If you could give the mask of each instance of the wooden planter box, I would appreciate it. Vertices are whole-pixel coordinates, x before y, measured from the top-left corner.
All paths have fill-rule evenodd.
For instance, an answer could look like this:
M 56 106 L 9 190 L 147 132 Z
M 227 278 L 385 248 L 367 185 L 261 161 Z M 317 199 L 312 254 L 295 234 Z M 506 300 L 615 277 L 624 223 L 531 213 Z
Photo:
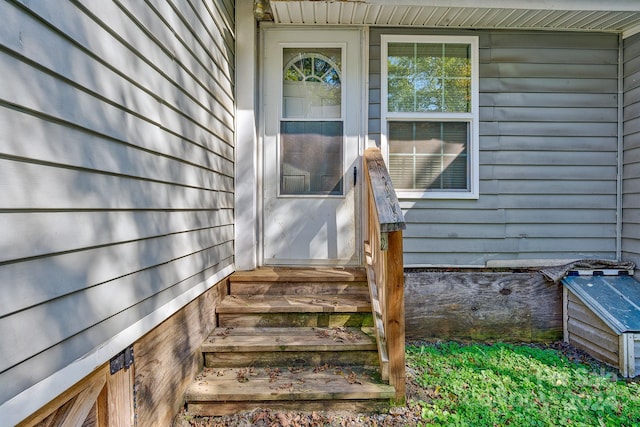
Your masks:
M 591 275 L 569 275 L 563 279 L 563 305 L 564 341 L 587 352 L 595 358 L 619 369 L 623 377 L 633 377 L 640 374 L 640 283 L 628 275 L 611 276 Z

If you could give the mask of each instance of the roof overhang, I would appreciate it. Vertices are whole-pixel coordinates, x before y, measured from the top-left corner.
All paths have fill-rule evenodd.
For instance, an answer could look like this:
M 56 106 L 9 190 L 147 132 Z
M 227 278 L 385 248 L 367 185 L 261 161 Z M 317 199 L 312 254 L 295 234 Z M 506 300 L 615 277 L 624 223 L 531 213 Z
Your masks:
M 320 25 L 408 26 L 412 27 L 462 29 L 511 29 L 567 31 L 597 31 L 621 33 L 627 36 L 640 32 L 640 0 L 436 0 L 269 0 L 274 22 L 279 24 Z M 256 0 L 259 4 L 268 0 Z

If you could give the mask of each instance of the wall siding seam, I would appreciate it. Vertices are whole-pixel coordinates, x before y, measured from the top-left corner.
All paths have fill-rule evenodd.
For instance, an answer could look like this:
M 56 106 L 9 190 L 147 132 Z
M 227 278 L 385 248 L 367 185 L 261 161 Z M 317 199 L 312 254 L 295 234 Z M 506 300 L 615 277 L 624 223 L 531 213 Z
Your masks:
M 105 142 L 113 142 L 135 150 L 155 155 L 209 171 L 215 172 L 216 170 L 197 163 L 193 160 L 179 158 L 176 154 L 167 152 L 159 151 L 159 147 L 152 148 L 144 145 L 137 145 L 129 141 L 115 135 L 111 135 L 102 131 L 62 118 L 12 102 L 0 99 L 0 106 L 47 122 L 53 125 L 57 125 L 63 128 L 67 128 L 71 130 L 85 133 L 105 140 Z M 218 157 L 227 162 L 232 162 L 231 158 L 215 151 L 211 148 L 196 142 L 181 138 L 181 141 L 186 141 L 190 146 L 194 146 L 208 154 Z M 232 175 L 218 171 L 223 175 Z
M 176 57 L 175 52 L 170 48 L 157 36 L 146 27 L 142 21 L 138 20 L 136 16 L 120 1 L 114 2 L 130 20 L 136 25 L 169 57 L 179 64 L 183 70 L 189 74 L 194 80 L 200 82 L 204 90 L 210 93 L 212 97 L 217 98 L 216 92 L 209 90 L 208 86 L 201 82 L 196 73 L 191 71 L 185 64 L 184 61 Z M 222 71 L 226 68 L 217 64 L 216 67 L 207 67 L 198 56 L 189 48 L 187 43 L 178 37 L 176 31 L 162 19 L 162 15 L 153 6 L 149 6 L 155 11 L 157 15 L 165 24 L 174 37 L 178 38 L 187 51 L 191 54 L 191 57 L 197 61 L 205 75 L 209 75 L 221 90 L 233 100 L 233 91 L 227 91 L 221 80 L 209 71 L 212 69 Z M 113 37 L 117 39 L 123 44 L 136 53 L 137 51 L 134 46 L 117 34 L 109 31 Z M 230 74 L 225 74 L 226 80 L 233 86 L 232 79 Z M 95 16 L 90 11 L 86 11 L 89 16 Z M 95 17 L 96 22 L 102 22 L 99 18 Z M 138 54 L 142 58 L 145 56 Z M 131 7 L 131 4 L 127 4 Z M 103 28 L 108 29 L 108 27 Z
M 223 48 L 219 43 L 219 38 L 212 34 L 209 29 L 210 27 L 203 21 L 202 16 L 195 9 L 191 0 L 183 0 L 177 3 L 179 5 L 187 4 L 193 13 L 194 17 L 201 23 L 197 27 L 204 30 L 207 34 L 208 38 L 214 43 L 220 53 L 222 54 L 224 62 L 220 64 L 220 60 L 211 56 L 212 49 L 208 48 L 206 43 L 198 33 L 197 35 L 196 26 L 190 25 L 192 23 L 185 14 L 184 11 L 181 11 L 174 1 L 169 1 L 169 3 L 175 12 L 183 23 L 185 27 L 190 29 L 190 31 L 198 41 L 204 51 L 209 54 L 209 56 L 219 69 L 230 65 L 230 75 L 235 74 L 235 69 L 234 58 L 228 56 L 227 47 Z M 214 20 L 214 25 L 221 34 L 227 28 L 220 28 Z
M 81 172 L 118 178 L 129 179 L 144 182 L 154 183 L 205 191 L 217 191 L 233 192 L 233 183 L 234 177 L 224 173 L 220 173 L 214 170 L 205 169 L 210 176 L 220 178 L 229 181 L 228 185 L 214 186 L 208 185 L 208 186 L 183 183 L 175 181 L 147 177 L 140 175 L 134 175 L 125 173 L 121 173 L 100 169 L 79 166 L 68 164 L 51 162 L 44 160 L 4 154 L 0 153 L 0 160 L 6 160 L 16 162 L 23 164 L 29 164 Z M 195 166 L 201 169 L 203 167 Z
M 173 231 L 145 236 L 127 240 L 115 240 L 108 243 L 80 246 L 71 249 L 47 252 L 43 254 L 31 256 L 12 258 L 4 261 L 0 260 L 0 267 L 11 264 L 29 262 L 48 258 L 100 249 L 115 247 L 127 244 L 143 242 L 173 236 L 178 236 L 201 232 L 208 230 L 220 230 L 227 227 L 233 227 L 232 223 L 220 224 L 186 230 Z M 173 260 L 185 257 L 214 247 L 234 240 L 227 237 L 227 240 L 221 241 L 211 246 L 173 259 Z M 142 271 L 150 267 L 140 269 L 126 274 L 133 274 L 137 272 Z M 11 313 L 0 314 L 1 319 Z M 0 209 L 0 214 L 6 212 Z M 161 265 L 172 260 L 155 265 Z
M 196 145 L 201 145 L 194 138 L 190 138 L 173 129 L 169 128 L 158 121 L 110 100 L 89 88 L 81 86 L 66 77 L 46 68 L 42 67 L 28 58 L 21 57 L 21 63 L 34 69 L 37 75 L 47 76 L 57 84 L 62 83 L 73 89 L 77 90 L 79 95 L 88 97 L 97 102 L 101 101 L 104 105 L 109 106 L 115 110 L 124 113 L 176 137 L 182 138 Z M 233 150 L 233 129 L 227 128 L 231 135 L 225 135 L 198 124 L 198 128 L 215 137 L 219 141 Z M 16 100 L 2 99 L 3 103 L 11 105 L 15 105 L 28 111 L 41 111 L 18 103 L 17 98 Z M 185 116 L 187 120 L 191 121 L 191 119 Z M 79 123 L 75 125 L 82 127 Z M 209 150 L 216 151 L 209 147 Z M 184 116 L 182 112 L 178 113 Z
M 90 285 L 82 289 L 62 295 L 54 301 L 42 302 L 7 315 L 0 319 L 1 330 L 12 332 L 2 334 L 5 338 L 15 334 L 28 337 L 30 328 L 27 317 L 43 318 L 48 310 L 59 309 L 68 309 L 76 300 L 83 304 L 85 295 L 104 298 L 106 293 L 111 291 L 113 295 L 123 294 L 122 290 L 131 287 L 131 282 L 137 279 L 151 280 L 155 279 L 154 285 L 127 298 L 121 298 L 116 302 L 106 303 L 99 308 L 83 307 L 75 311 L 76 318 L 47 323 L 36 333 L 31 334 L 32 341 L 15 346 L 16 353 L 3 357 L 0 374 L 4 374 L 32 357 L 66 341 L 70 338 L 83 334 L 110 318 L 125 312 L 174 288 L 182 285 L 186 282 L 201 275 L 203 271 L 210 269 L 231 258 L 232 243 L 228 241 L 167 262 L 129 273 L 122 277 L 115 278 L 97 285 Z M 176 263 L 204 254 L 206 258 L 201 260 L 199 270 L 178 277 L 160 278 L 155 277 Z M 217 251 L 216 256 L 206 256 L 208 251 Z
M 40 17 L 31 11 L 33 17 L 47 26 L 58 35 L 80 51 L 88 58 L 92 59 L 123 79 L 154 98 L 159 102 L 165 104 L 179 114 L 184 114 L 181 108 L 176 105 L 172 105 L 162 98 L 159 98 L 152 90 L 145 87 L 137 80 L 127 75 L 120 69 L 113 66 L 74 39 L 69 36 L 54 26 L 49 24 Z M 212 116 L 217 116 L 214 112 L 210 110 L 192 94 L 184 90 L 185 85 L 180 85 L 172 81 L 172 84 L 180 91 Z M 9 49 L 5 47 L 0 47 L 2 49 L 20 57 L 24 58 L 34 64 L 35 66 L 55 75 L 56 71 L 42 66 L 28 57 L 24 57 L 18 52 Z M 232 115 L 233 111 L 227 110 L 228 114 Z M 217 93 L 212 93 L 211 96 L 216 97 Z M 189 116 L 185 115 L 185 118 L 192 120 Z M 79 87 L 83 87 L 81 84 L 75 84 Z M 141 56 L 140 60 L 145 60 Z M 72 79 L 66 79 L 72 81 Z
M 179 64 L 182 71 L 186 72 L 193 81 L 197 83 L 200 89 L 219 102 L 230 114 L 234 113 L 226 105 L 233 102 L 232 85 L 230 85 L 231 89 L 227 90 L 222 84 L 211 75 L 211 80 L 216 82 L 216 85 L 210 85 L 204 82 L 181 61 L 179 61 L 174 57 L 173 52 L 157 39 L 142 26 L 138 23 L 138 28 L 148 37 L 153 40 L 157 48 L 161 50 L 166 58 L 170 58 Z M 124 46 L 126 50 L 152 68 L 178 89 L 182 91 L 185 85 L 179 83 L 167 74 L 160 65 L 151 60 L 147 55 L 139 50 L 107 25 L 98 17 L 82 6 L 81 9 L 87 17 L 100 26 L 108 34 Z M 218 91 L 211 90 L 210 87 L 216 87 L 222 90 L 223 93 L 227 95 L 229 103 L 220 98 Z M 123 13 L 131 18 L 125 9 Z M 231 83 L 231 79 L 227 75 L 227 81 Z M 210 75 L 205 69 L 204 75 Z M 82 48 L 89 51 L 91 49 L 82 47 Z M 131 20 L 135 24 L 138 20 Z M 222 71 L 221 67 L 215 69 Z
M 43 406 L 53 397 L 61 393 L 83 378 L 123 349 L 143 336 L 196 298 L 231 274 L 235 270 L 234 266 L 230 265 L 209 278 L 204 282 L 177 297 L 114 336 L 100 346 L 48 377 L 40 381 L 16 396 L 0 404 L 0 418 L 9 425 L 16 424 Z

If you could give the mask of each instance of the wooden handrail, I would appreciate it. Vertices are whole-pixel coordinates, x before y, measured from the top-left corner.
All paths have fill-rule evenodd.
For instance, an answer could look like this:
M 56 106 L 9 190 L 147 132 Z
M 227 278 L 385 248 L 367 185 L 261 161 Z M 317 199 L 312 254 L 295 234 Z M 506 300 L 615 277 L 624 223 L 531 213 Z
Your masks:
M 396 388 L 396 403 L 404 403 L 406 391 L 405 380 L 405 329 L 404 306 L 404 280 L 402 230 L 406 227 L 403 215 L 385 163 L 378 148 L 369 148 L 364 152 L 366 190 L 364 198 L 368 216 L 368 224 L 366 229 L 365 248 L 367 263 L 367 273 L 374 317 L 374 323 L 380 358 L 382 377 Z

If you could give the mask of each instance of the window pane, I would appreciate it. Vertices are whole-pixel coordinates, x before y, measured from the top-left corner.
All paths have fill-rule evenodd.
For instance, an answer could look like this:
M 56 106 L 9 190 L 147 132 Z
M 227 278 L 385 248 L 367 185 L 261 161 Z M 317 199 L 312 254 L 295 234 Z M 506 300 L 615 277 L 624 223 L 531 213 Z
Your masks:
M 470 77 L 470 46 L 466 44 L 446 44 L 444 47 L 444 62 L 447 76 L 451 78 L 454 77 L 462 77 L 466 78 Z
M 280 194 L 287 195 L 343 195 L 343 169 L 342 165 L 343 123 L 338 121 L 312 122 L 288 122 L 282 121 L 281 126 L 280 180 Z
M 468 190 L 468 158 L 469 124 L 465 122 L 403 122 L 389 122 L 389 170 L 394 186 L 398 189 L 435 191 Z
M 470 81 L 466 79 L 449 79 L 444 81 L 443 100 L 444 111 L 451 112 L 459 112 L 470 111 L 471 92 Z
M 342 89 L 340 76 L 341 58 L 341 49 L 337 48 L 308 49 L 287 48 L 283 49 L 283 118 L 341 118 L 341 111 Z
M 471 112 L 470 98 L 471 71 L 470 52 L 470 46 L 466 44 L 397 43 L 388 43 L 387 72 L 388 111 L 393 112 Z

